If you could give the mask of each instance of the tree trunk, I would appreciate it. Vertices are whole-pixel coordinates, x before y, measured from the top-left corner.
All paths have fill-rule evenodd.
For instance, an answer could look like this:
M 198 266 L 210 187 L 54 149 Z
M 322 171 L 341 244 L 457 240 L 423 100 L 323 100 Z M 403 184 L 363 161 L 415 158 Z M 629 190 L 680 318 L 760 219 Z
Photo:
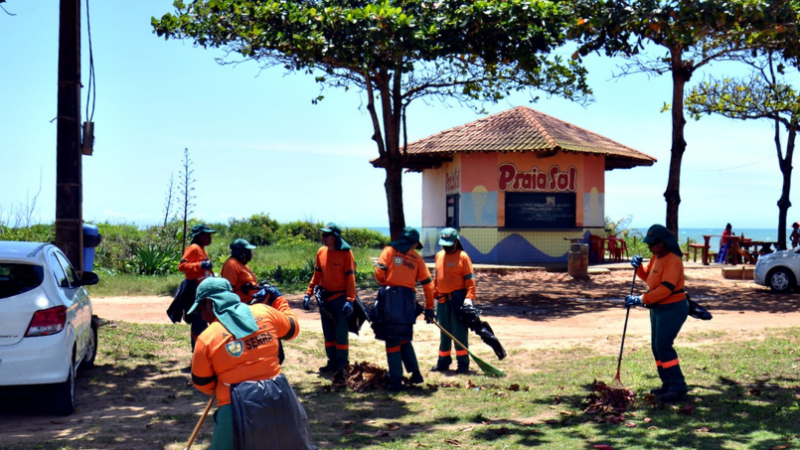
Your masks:
M 388 162 L 385 168 L 386 174 L 385 188 L 387 199 L 388 212 L 390 228 L 390 232 L 392 239 L 397 239 L 405 226 L 403 199 L 402 174 L 403 169 L 402 163 L 398 161 Z
M 400 126 L 402 114 L 402 102 L 400 102 L 401 84 L 399 78 L 400 74 L 389 69 L 383 69 L 375 73 L 365 73 L 368 99 L 367 109 L 371 117 L 374 131 L 373 138 L 377 145 L 383 167 L 386 172 L 385 189 L 387 200 L 387 206 L 391 239 L 397 239 L 405 226 L 403 200 L 402 176 L 405 157 L 400 151 Z M 375 98 L 373 84 L 380 94 L 381 106 L 382 111 L 380 119 L 374 103 Z M 381 131 L 381 121 L 383 126 Z
M 684 114 L 684 91 L 685 85 L 691 77 L 691 69 L 684 66 L 682 59 L 682 49 L 675 48 L 670 50 L 672 60 L 671 67 L 673 86 L 672 106 L 671 110 L 672 116 L 672 136 L 671 155 L 667 188 L 663 195 L 667 203 L 666 220 L 666 226 L 677 238 L 679 229 L 679 206 L 681 201 L 680 194 L 680 176 L 682 159 L 686 146 L 684 135 L 684 130 L 686 122 Z
M 777 249 L 782 250 L 787 249 L 786 236 L 788 209 L 791 207 L 790 196 L 791 177 L 792 167 L 792 159 L 797 127 L 797 123 L 792 123 L 788 131 L 789 135 L 787 141 L 785 157 L 781 159 L 779 142 L 776 138 L 776 144 L 778 147 L 779 163 L 783 178 L 782 189 L 781 196 L 777 204 L 779 211 L 778 238 Z M 779 129 L 775 129 L 777 134 Z

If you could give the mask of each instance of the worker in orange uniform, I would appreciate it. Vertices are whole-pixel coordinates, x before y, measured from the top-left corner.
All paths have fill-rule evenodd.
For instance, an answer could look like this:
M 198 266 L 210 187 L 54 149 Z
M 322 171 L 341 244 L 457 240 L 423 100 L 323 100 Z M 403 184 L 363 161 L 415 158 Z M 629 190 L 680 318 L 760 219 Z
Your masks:
M 668 229 L 660 225 L 652 225 L 643 239 L 653 255 L 646 268 L 642 266 L 642 256 L 636 255 L 631 259 L 631 263 L 636 269 L 637 276 L 648 284 L 649 291 L 643 295 L 629 295 L 626 299 L 626 307 L 644 306 L 650 309 L 651 335 L 652 351 L 656 361 L 657 370 L 662 382 L 661 388 L 650 390 L 653 395 L 661 395 L 660 399 L 665 402 L 677 401 L 683 398 L 688 390 L 679 362 L 677 353 L 673 347 L 674 341 L 688 315 L 689 307 L 684 288 L 684 271 L 681 250 L 676 238 Z
M 385 341 L 389 371 L 389 383 L 386 389 L 398 391 L 403 389 L 403 366 L 411 374 L 410 384 L 418 384 L 423 382 L 414 350 L 411 341 L 413 337 L 413 326 L 416 321 L 418 304 L 416 302 L 416 283 L 419 282 L 423 287 L 425 299 L 425 320 L 429 323 L 435 322 L 433 288 L 431 275 L 422 258 L 414 249 L 423 249 L 417 230 L 405 226 L 399 238 L 383 249 L 375 269 L 375 277 L 381 286 L 376 304 L 373 308 L 373 328 L 376 334 L 376 338 Z
M 356 265 L 350 245 L 342 239 L 340 227 L 334 223 L 329 223 L 321 229 L 323 246 L 316 252 L 315 271 L 303 300 L 303 308 L 309 311 L 311 295 L 317 295 L 320 301 L 320 312 L 327 362 L 325 366 L 319 368 L 320 373 L 335 372 L 349 364 L 349 355 L 348 318 L 353 312 L 353 303 L 356 297 L 355 277 Z
M 253 294 L 259 289 L 257 279 L 255 273 L 246 265 L 253 257 L 252 251 L 257 247 L 251 244 L 245 239 L 240 238 L 235 240 L 230 244 L 231 256 L 224 264 L 219 276 L 228 280 L 233 288 L 233 292 L 237 294 L 241 301 L 249 304 L 253 299 Z
M 214 429 L 210 450 L 278 449 L 285 450 L 316 449 L 312 441 L 308 420 L 303 408 L 281 370 L 278 360 L 278 339 L 294 339 L 300 331 L 296 317 L 286 301 L 275 301 L 271 307 L 264 304 L 246 305 L 233 292 L 230 284 L 225 278 L 210 278 L 199 284 L 196 300 L 190 311 L 199 311 L 210 325 L 198 338 L 192 361 L 192 382 L 197 389 L 206 394 L 216 394 L 218 408 L 214 416 Z
M 435 275 L 433 283 L 434 296 L 437 300 L 436 315 L 437 320 L 442 327 L 453 335 L 459 342 L 468 347 L 468 327 L 459 320 L 459 313 L 463 307 L 473 307 L 476 291 L 475 276 L 471 260 L 461 245 L 457 231 L 453 228 L 446 228 L 441 231 L 439 243 L 443 249 L 435 255 Z M 431 371 L 447 371 L 452 362 L 451 351 L 453 340 L 443 332 L 440 332 L 439 356 L 437 363 Z M 457 373 L 462 374 L 468 373 L 470 360 L 467 349 L 456 348 Z
M 207 324 L 199 313 L 193 315 L 187 311 L 194 301 L 198 284 L 209 277 L 213 277 L 212 263 L 205 249 L 212 241 L 212 234 L 217 232 L 204 224 L 198 224 L 192 227 L 192 242 L 185 250 L 177 269 L 185 274 L 186 279 L 185 284 L 176 297 L 181 296 L 184 300 L 185 320 L 191 324 L 191 344 L 193 350 L 197 337 L 206 329 Z

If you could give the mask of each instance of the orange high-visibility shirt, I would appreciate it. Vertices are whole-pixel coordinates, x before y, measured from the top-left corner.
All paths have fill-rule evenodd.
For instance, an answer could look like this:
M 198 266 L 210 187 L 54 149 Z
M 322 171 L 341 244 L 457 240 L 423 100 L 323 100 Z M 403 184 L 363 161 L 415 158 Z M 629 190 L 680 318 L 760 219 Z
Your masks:
M 252 299 L 252 297 L 259 289 L 253 289 L 246 292 L 242 290 L 242 286 L 249 283 L 255 287 L 258 285 L 257 278 L 253 271 L 247 265 L 242 263 L 232 256 L 224 264 L 220 273 L 220 276 L 227 279 L 230 283 L 234 292 L 239 296 L 242 302 L 249 303 Z
M 407 253 L 401 253 L 391 246 L 386 246 L 382 251 L 375 269 L 375 275 L 377 282 L 383 286 L 394 286 L 407 287 L 415 291 L 417 280 L 422 284 L 424 293 L 426 309 L 432 309 L 434 305 L 432 278 L 428 269 L 422 257 L 415 251 L 411 250 Z
M 657 304 L 661 305 L 673 303 L 684 300 L 686 296 L 684 289 L 684 271 L 682 258 L 673 253 L 667 255 L 662 257 L 654 257 L 650 259 L 646 269 L 641 265 L 637 270 L 638 277 L 645 281 L 649 288 L 649 292 L 642 296 L 642 302 L 648 305 Z
M 434 296 L 440 303 L 444 303 L 447 299 L 445 295 L 461 289 L 467 289 L 466 297 L 474 301 L 476 292 L 475 276 L 471 260 L 465 251 L 462 250 L 449 254 L 442 250 L 436 254 L 435 259 Z
M 340 292 L 329 296 L 327 300 L 332 300 L 338 298 L 342 295 L 347 295 L 347 301 L 353 302 L 356 296 L 355 277 L 356 267 L 353 254 L 351 250 L 336 250 L 323 246 L 317 251 L 315 271 L 306 293 L 308 295 L 312 295 L 315 286 L 319 285 L 324 289 L 330 292 Z
M 186 279 L 191 280 L 196 280 L 200 281 L 212 275 L 211 271 L 201 268 L 200 266 L 203 261 L 209 260 L 209 257 L 204 248 L 197 244 L 192 244 L 185 249 L 183 256 L 180 261 L 178 269 L 185 274 Z
M 230 385 L 245 381 L 259 381 L 273 378 L 281 373 L 281 369 L 278 357 L 279 339 L 291 340 L 299 334 L 299 325 L 293 312 L 286 302 L 276 303 L 275 308 L 263 304 L 249 305 L 259 327 L 257 331 L 241 339 L 235 339 L 219 321 L 214 321 L 201 333 L 196 342 L 192 363 L 192 382 L 197 389 L 209 395 L 216 392 L 219 407 L 231 403 Z

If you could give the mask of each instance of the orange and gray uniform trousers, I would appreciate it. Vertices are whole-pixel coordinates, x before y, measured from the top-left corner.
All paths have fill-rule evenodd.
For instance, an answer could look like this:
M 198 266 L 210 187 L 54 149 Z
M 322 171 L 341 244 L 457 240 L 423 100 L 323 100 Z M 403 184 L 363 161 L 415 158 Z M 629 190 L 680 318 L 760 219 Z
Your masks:
M 684 289 L 684 276 L 682 259 L 671 252 L 668 256 L 652 258 L 646 268 L 640 267 L 637 271 L 637 275 L 647 283 L 650 291 L 642 296 L 643 302 L 650 310 L 651 334 L 651 345 L 659 376 L 663 385 L 668 391 L 685 392 L 687 387 L 680 365 L 677 353 L 673 347 L 674 341 L 687 318 L 689 308 Z
M 315 272 L 306 292 L 307 295 L 315 295 L 315 287 L 320 286 L 321 299 L 320 312 L 328 368 L 339 369 L 349 364 L 349 334 L 347 316 L 341 312 L 346 302 L 353 302 L 356 296 L 355 279 L 356 267 L 352 250 L 336 250 L 323 246 L 317 251 Z
M 405 316 L 404 322 L 416 318 L 416 314 L 412 312 L 409 318 L 408 304 L 415 305 L 416 285 L 418 281 L 423 287 L 426 309 L 433 309 L 434 302 L 432 277 L 421 256 L 413 250 L 403 253 L 388 245 L 382 252 L 375 268 L 375 278 L 382 287 L 379 296 L 379 302 L 383 299 L 388 308 L 380 308 L 386 312 L 394 311 L 399 313 L 388 313 L 393 317 Z M 404 365 L 407 372 L 412 373 L 419 370 L 417 359 L 411 340 L 413 339 L 413 320 L 409 323 L 389 323 L 388 331 L 379 335 L 376 331 L 376 338 L 385 340 L 390 379 L 395 380 L 402 378 Z
M 178 267 L 179 271 L 183 272 L 188 281 L 187 286 L 192 291 L 187 291 L 186 295 L 192 297 L 190 304 L 194 303 L 194 298 L 198 284 L 206 278 L 213 275 L 212 272 L 201 267 L 202 262 L 208 260 L 209 256 L 202 246 L 195 244 L 191 244 L 185 250 Z M 198 310 L 189 318 L 190 322 L 191 342 L 192 350 L 194 351 L 197 337 L 206 329 L 208 325 Z

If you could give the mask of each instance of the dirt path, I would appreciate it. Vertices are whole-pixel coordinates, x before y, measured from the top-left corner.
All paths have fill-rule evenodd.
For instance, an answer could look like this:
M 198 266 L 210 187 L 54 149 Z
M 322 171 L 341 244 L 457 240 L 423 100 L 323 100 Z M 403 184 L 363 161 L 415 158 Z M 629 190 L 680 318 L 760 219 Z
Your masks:
M 585 344 L 603 352 L 609 340 L 612 348 L 617 346 L 625 314 L 621 301 L 630 290 L 630 272 L 626 270 L 595 276 L 589 281 L 577 281 L 562 273 L 530 272 L 505 275 L 483 274 L 478 276 L 478 306 L 484 310 L 483 317 L 490 322 L 507 347 L 544 348 L 562 348 Z M 768 327 L 784 327 L 800 325 L 800 301 L 792 294 L 776 295 L 750 281 L 735 281 L 722 279 L 719 268 L 687 270 L 687 284 L 692 297 L 713 312 L 714 320 L 707 322 L 689 319 L 681 332 L 686 334 L 724 331 L 734 334 L 758 331 Z M 170 324 L 165 312 L 172 298 L 166 297 L 108 297 L 93 299 L 95 314 L 106 320 Z M 321 331 L 318 310 L 304 311 L 301 306 L 302 295 L 285 295 L 299 317 L 302 329 Z M 647 310 L 639 308 L 632 311 L 627 333 L 633 339 L 649 340 L 650 330 Z M 374 301 L 375 291 L 360 291 L 360 296 L 368 305 Z M 644 290 L 644 283 L 637 281 L 637 292 Z
M 189 374 L 180 374 L 177 369 L 189 359 L 188 349 L 173 357 L 175 367 L 148 366 L 136 373 L 121 373 L 112 365 L 108 365 L 108 372 L 119 379 L 119 386 L 135 384 L 135 395 L 117 396 L 115 386 L 109 385 L 102 394 L 79 399 L 81 409 L 70 417 L 60 418 L 44 415 L 32 406 L 21 414 L 15 405 L 0 406 L 0 449 L 20 450 L 29 448 L 60 449 L 60 444 L 37 446 L 42 443 L 64 440 L 74 448 L 143 450 L 152 448 L 144 438 L 173 443 L 162 447 L 170 450 L 182 448 L 181 443 L 190 433 L 206 398 L 185 385 Z M 576 281 L 564 274 L 539 272 L 517 273 L 505 275 L 478 274 L 478 304 L 507 349 L 559 349 L 578 345 L 587 346 L 602 354 L 615 354 L 619 348 L 619 341 L 625 314 L 621 299 L 629 292 L 631 271 L 625 270 L 595 276 L 589 281 Z M 714 313 L 714 319 L 708 323 L 689 318 L 679 338 L 678 346 L 703 345 L 718 339 L 721 331 L 726 333 L 726 340 L 757 337 L 765 328 L 796 326 L 800 324 L 800 301 L 794 294 L 776 295 L 748 281 L 734 281 L 722 279 L 719 268 L 687 270 L 687 286 L 693 297 Z M 169 324 L 165 312 L 171 300 L 167 297 L 110 297 L 93 299 L 95 314 L 105 320 Z M 627 335 L 631 346 L 648 347 L 650 330 L 647 310 L 639 308 L 632 311 Z M 437 335 L 431 326 L 420 324 L 415 332 L 415 343 L 421 364 L 429 364 L 436 351 Z M 286 295 L 300 319 L 301 329 L 321 331 L 318 312 L 301 310 L 301 295 Z M 354 338 L 351 360 L 362 358 L 357 342 L 374 340 L 370 328 L 365 326 L 362 335 Z M 359 294 L 368 305 L 374 301 L 375 293 L 363 291 Z M 509 369 L 515 364 L 513 356 L 500 364 Z M 78 377 L 79 390 L 87 388 L 88 380 Z M 644 291 L 644 283 L 637 281 L 637 292 Z M 142 435 L 142 440 L 130 438 Z

